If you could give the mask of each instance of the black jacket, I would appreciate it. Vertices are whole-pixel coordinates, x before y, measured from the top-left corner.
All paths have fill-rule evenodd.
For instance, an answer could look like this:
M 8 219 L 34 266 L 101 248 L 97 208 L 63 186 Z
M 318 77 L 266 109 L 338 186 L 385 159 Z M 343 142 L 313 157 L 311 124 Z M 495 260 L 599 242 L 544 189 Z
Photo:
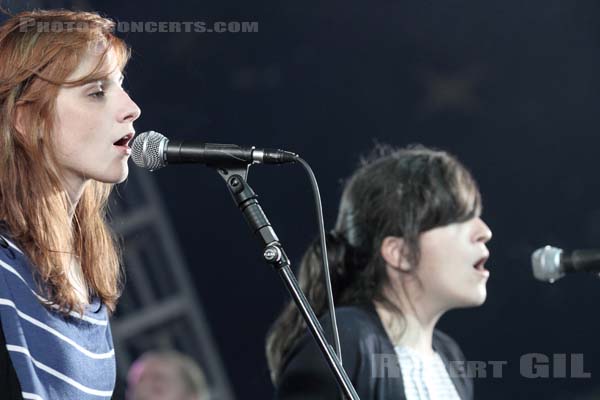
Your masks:
M 343 361 L 343 365 L 361 400 L 406 400 L 399 363 L 393 346 L 373 306 L 351 306 L 336 309 Z M 312 336 L 308 332 L 292 350 L 288 356 L 276 386 L 276 400 L 323 400 L 342 399 L 336 381 Z M 449 372 L 461 400 L 471 400 L 473 396 L 473 385 L 471 379 L 452 372 L 457 370 L 448 369 L 452 361 L 463 362 L 464 357 L 459 347 L 450 337 L 435 329 L 433 339 L 433 348 L 441 357 Z M 332 344 L 329 314 L 320 319 L 328 340 Z

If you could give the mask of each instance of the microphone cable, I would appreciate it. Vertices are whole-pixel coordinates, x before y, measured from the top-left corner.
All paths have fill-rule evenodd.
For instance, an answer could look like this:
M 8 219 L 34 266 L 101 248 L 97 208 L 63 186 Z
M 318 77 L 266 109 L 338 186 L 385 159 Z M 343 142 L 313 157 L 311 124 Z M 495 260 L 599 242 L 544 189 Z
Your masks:
M 326 244 L 324 222 L 320 192 L 316 178 L 310 166 L 305 160 L 298 156 L 295 158 L 302 166 L 307 174 L 312 188 L 315 204 L 317 221 L 318 223 L 321 248 L 322 264 L 326 288 L 328 306 L 330 311 L 330 317 L 335 350 L 338 356 L 340 363 L 342 362 L 342 356 L 336 317 L 335 312 L 335 307 L 333 298 Z

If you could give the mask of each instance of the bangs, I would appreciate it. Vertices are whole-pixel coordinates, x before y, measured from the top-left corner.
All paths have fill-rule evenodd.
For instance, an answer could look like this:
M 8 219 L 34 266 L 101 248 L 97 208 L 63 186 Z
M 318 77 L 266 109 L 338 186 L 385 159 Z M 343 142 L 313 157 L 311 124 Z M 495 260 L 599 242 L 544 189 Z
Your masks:
M 462 176 L 467 171 L 460 171 L 464 173 L 459 175 L 457 184 L 454 186 L 455 192 L 453 194 L 456 212 L 450 215 L 448 219 L 449 223 L 456 222 L 462 222 L 481 215 L 482 209 L 481 195 L 477 186 L 473 179 L 469 176 Z
M 435 163 L 439 168 L 432 168 L 431 175 L 428 184 L 430 192 L 422 214 L 423 218 L 421 225 L 421 231 L 425 231 L 433 228 L 466 221 L 472 218 L 479 217 L 482 211 L 482 204 L 481 195 L 478 187 L 468 170 L 455 159 L 443 157 Z
M 40 83 L 45 82 L 57 86 L 76 86 L 91 82 L 105 79 L 118 68 L 122 72 L 130 57 L 130 49 L 122 40 L 108 31 L 101 30 L 98 26 L 94 28 L 57 34 L 51 37 L 44 37 L 45 45 L 51 48 L 42 59 L 35 61 L 36 67 L 29 69 L 32 83 L 36 80 L 41 81 L 37 83 L 37 88 L 41 90 Z M 97 61 L 84 76 L 70 80 L 69 77 L 88 56 L 97 57 Z M 113 56 L 114 60 L 108 60 L 109 53 Z M 43 46 L 39 42 L 34 46 Z

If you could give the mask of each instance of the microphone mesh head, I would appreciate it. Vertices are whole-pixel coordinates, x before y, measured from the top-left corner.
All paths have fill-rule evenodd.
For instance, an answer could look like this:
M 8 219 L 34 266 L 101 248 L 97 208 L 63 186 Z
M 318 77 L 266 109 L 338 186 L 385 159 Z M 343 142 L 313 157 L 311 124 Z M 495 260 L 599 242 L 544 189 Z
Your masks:
M 135 164 L 140 167 L 154 171 L 167 165 L 164 155 L 168 143 L 168 139 L 160 133 L 153 131 L 149 131 L 139 134 L 134 140 L 132 146 L 132 157 Z
M 558 279 L 564 276 L 564 272 L 562 271 L 560 266 L 561 260 L 562 249 L 549 246 L 546 246 L 535 251 L 532 255 L 532 261 L 533 273 L 536 279 L 552 283 Z

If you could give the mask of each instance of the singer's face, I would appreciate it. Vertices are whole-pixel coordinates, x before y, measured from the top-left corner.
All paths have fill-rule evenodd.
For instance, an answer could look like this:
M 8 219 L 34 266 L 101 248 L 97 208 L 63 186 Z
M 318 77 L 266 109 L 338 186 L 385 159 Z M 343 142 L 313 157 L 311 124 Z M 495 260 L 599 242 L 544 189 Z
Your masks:
M 420 240 L 421 258 L 415 273 L 422 284 L 422 289 L 432 308 L 442 310 L 480 305 L 486 300 L 486 283 L 490 273 L 483 266 L 489 255 L 486 244 L 491 238 L 492 234 L 489 228 L 481 218 L 477 217 L 466 221 L 432 229 L 423 233 Z
M 130 150 L 127 145 L 118 141 L 126 135 L 135 133 L 132 123 L 140 116 L 140 110 L 121 86 L 123 77 L 113 51 L 109 50 L 102 69 L 111 72 L 105 80 L 91 82 L 78 86 L 63 86 L 59 90 L 56 102 L 56 118 L 54 140 L 58 160 L 65 183 L 70 191 L 78 191 L 88 179 L 109 183 L 119 183 L 126 179 L 128 172 L 128 161 Z M 72 80 L 86 76 L 95 68 L 100 59 L 99 53 L 90 52 L 68 79 Z

